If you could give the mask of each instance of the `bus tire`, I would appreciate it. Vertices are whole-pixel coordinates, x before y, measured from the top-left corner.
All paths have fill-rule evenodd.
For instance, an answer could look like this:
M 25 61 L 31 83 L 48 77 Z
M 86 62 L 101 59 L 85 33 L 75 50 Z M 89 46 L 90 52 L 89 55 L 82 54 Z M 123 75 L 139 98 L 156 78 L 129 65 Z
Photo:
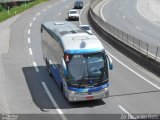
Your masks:
M 48 72 L 50 76 L 52 76 L 51 73 L 50 67 L 48 66 L 50 66 L 48 60 L 46 58 L 46 67 Z
M 61 81 L 61 90 L 63 93 L 63 86 Z
M 65 98 L 67 98 L 66 95 L 62 82 L 61 83 L 61 90 Z

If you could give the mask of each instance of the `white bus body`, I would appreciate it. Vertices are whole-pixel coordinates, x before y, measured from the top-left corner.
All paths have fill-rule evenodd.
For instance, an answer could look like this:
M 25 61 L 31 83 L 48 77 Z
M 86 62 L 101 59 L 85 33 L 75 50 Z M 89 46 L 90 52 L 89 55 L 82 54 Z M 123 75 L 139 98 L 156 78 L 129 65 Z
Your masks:
M 41 25 L 41 33 L 42 45 L 43 57 L 47 67 L 48 72 L 52 75 L 57 83 L 60 87 L 64 94 L 67 99 L 71 102 L 82 101 L 89 100 L 100 99 L 108 97 L 109 92 L 108 88 L 109 84 L 109 74 L 108 69 L 112 69 L 112 61 L 109 56 L 105 54 L 105 50 L 102 44 L 95 35 L 92 35 L 85 32 L 78 27 L 71 23 L 66 21 L 60 21 L 58 22 L 46 22 Z

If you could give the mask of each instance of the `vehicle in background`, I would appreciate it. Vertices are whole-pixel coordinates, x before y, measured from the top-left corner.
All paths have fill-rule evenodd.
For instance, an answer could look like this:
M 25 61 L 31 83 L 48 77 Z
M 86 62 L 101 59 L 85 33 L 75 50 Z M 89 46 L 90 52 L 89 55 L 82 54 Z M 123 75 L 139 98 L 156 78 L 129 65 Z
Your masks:
M 85 31 L 91 34 L 92 34 L 92 31 L 89 25 L 79 25 L 80 28 Z
M 85 32 L 75 25 L 70 22 L 64 21 L 59 21 L 55 22 L 51 21 L 52 22 L 46 22 L 41 25 L 41 36 L 42 44 L 43 58 L 46 64 L 46 67 L 49 74 L 54 77 L 54 79 L 59 87 L 60 87 L 64 95 L 68 100 L 70 102 L 82 101 L 100 99 L 109 97 L 109 69 L 112 69 L 112 62 L 111 58 L 107 55 L 105 50 L 102 44 L 98 38 L 94 35 L 89 34 Z
M 81 0 L 75 0 L 74 7 L 76 9 L 82 9 L 83 7 L 83 1 Z
M 68 14 L 68 20 L 79 20 L 79 15 L 78 10 L 70 10 Z

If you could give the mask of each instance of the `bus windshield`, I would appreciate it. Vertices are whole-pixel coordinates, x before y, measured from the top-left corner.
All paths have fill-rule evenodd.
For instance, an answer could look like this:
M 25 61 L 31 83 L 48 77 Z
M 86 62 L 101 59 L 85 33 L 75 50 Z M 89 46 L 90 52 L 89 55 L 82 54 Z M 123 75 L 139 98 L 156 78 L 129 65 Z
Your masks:
M 67 75 L 67 83 L 70 85 L 68 86 L 81 87 L 92 87 L 99 86 L 108 82 L 108 73 L 107 58 L 106 60 L 105 55 L 102 51 L 101 53 L 88 54 L 78 55 L 66 55 L 65 58 L 66 63 L 67 67 L 68 74 Z

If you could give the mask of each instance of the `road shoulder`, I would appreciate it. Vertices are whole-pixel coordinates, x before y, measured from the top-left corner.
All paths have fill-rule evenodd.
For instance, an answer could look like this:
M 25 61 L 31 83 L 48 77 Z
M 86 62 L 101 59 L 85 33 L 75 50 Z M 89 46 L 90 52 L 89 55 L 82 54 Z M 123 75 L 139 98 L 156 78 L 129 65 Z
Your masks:
M 0 87 L 0 96 L 1 94 L 0 104 L 1 108 L 0 106 L 0 113 L 6 112 L 4 113 L 9 113 L 9 107 L 6 96 L 6 92 L 5 90 L 7 89 L 5 85 L 5 76 L 2 63 L 2 59 L 1 58 L 2 54 L 7 53 L 8 53 L 9 49 L 10 34 L 11 28 L 10 28 L 13 23 L 19 18 L 20 14 L 18 15 L 17 15 L 1 23 L 0 24 L 0 84 L 1 82 Z
M 17 15 L 1 23 L 0 24 L 0 55 L 4 53 L 7 53 L 9 50 L 9 46 L 10 34 L 11 28 L 10 28 L 13 23 L 18 19 L 20 15 Z

